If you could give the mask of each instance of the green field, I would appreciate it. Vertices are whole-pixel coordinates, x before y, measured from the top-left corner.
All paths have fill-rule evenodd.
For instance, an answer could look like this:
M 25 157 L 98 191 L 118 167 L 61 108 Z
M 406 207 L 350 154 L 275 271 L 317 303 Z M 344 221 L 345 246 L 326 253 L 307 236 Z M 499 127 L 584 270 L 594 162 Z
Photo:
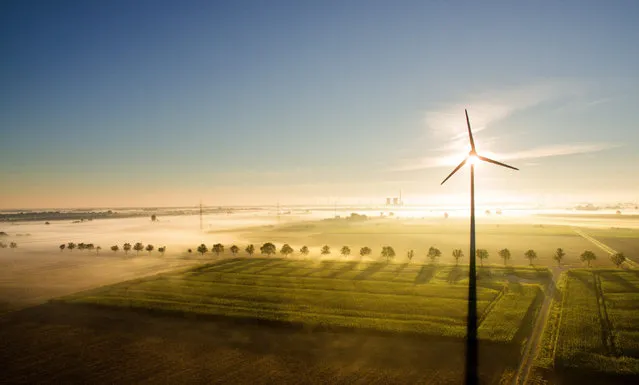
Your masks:
M 465 334 L 467 288 L 464 270 L 450 266 L 418 265 L 332 261 L 316 262 L 312 261 L 256 258 L 258 259 L 232 259 L 183 272 L 120 284 L 66 297 L 65 302 L 148 309 L 178 313 L 191 313 L 203 316 L 220 316 L 268 321 L 289 325 L 302 325 L 313 328 L 334 329 L 361 329 L 382 332 L 407 333 L 435 337 L 463 338 Z M 516 337 L 526 317 L 530 317 L 539 301 L 540 285 L 519 283 L 519 279 L 536 279 L 541 283 L 548 278 L 548 271 L 541 269 L 521 269 L 487 268 L 480 271 L 477 307 L 480 318 L 479 337 L 484 340 L 500 343 L 517 343 Z
M 448 265 L 430 265 L 348 261 L 322 261 L 269 258 L 235 258 L 175 273 L 161 275 L 100 288 L 65 297 L 58 301 L 73 306 L 90 306 L 106 309 L 130 309 L 158 315 L 169 315 L 206 320 L 229 320 L 240 325 L 260 325 L 282 330 L 306 330 L 315 333 L 332 332 L 390 336 L 396 338 L 412 336 L 422 340 L 432 351 L 419 354 L 453 354 L 455 359 L 434 359 L 421 365 L 420 372 L 452 379 L 444 382 L 456 382 L 463 371 L 460 367 L 466 330 L 467 294 L 467 270 Z M 514 373 L 522 347 L 542 299 L 542 288 L 550 279 L 550 271 L 540 268 L 516 268 L 486 267 L 478 271 L 478 294 L 479 334 L 485 363 L 479 371 L 489 384 L 507 381 Z
M 639 279 L 638 271 L 608 270 L 573 270 L 565 273 L 551 309 L 551 315 L 545 329 L 542 347 L 536 363 L 547 370 L 554 370 L 553 376 L 570 383 L 585 379 L 602 383 L 633 382 L 639 374 Z

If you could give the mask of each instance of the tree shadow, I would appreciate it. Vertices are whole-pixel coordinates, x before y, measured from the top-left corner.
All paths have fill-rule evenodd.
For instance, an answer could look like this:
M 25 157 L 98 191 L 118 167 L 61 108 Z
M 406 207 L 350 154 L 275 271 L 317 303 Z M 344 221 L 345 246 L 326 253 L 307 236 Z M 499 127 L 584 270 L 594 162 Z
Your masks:
M 584 284 L 587 290 L 594 293 L 595 291 L 595 285 L 594 276 L 593 274 L 589 274 L 587 275 L 589 276 L 585 277 L 581 274 L 571 274 L 570 276 L 573 278 L 577 279 L 579 281 L 583 284 Z M 591 280 L 589 281 L 586 277 L 590 278 Z
M 221 272 L 225 271 L 228 267 L 238 267 L 236 266 L 224 266 L 232 262 L 237 262 L 238 259 L 234 258 L 235 259 L 220 260 L 222 261 L 202 265 L 194 268 L 189 271 L 194 275 L 198 275 L 210 272 Z M 242 266 L 246 266 L 243 263 Z
M 309 276 L 314 273 L 329 269 L 336 263 L 333 261 L 321 261 L 319 266 L 315 268 L 311 268 L 307 273 L 299 275 L 301 276 L 299 277 L 305 277 Z
M 349 271 L 353 270 L 360 262 L 356 261 L 354 261 L 346 264 L 340 268 L 335 270 L 335 271 L 328 275 L 327 278 L 335 278 L 340 275 Z
M 408 263 L 404 263 L 404 264 L 399 265 L 395 271 L 396 274 L 398 275 L 402 273 L 404 269 L 408 266 Z
M 424 284 L 430 282 L 433 277 L 436 273 L 437 267 L 436 265 L 424 265 L 420 271 L 415 279 L 414 285 L 415 284 Z
M 380 270 L 387 265 L 386 263 L 382 262 L 376 262 L 372 263 L 364 270 L 361 273 L 354 277 L 354 280 L 364 280 L 366 279 Z
M 257 271 L 253 272 L 253 274 L 260 274 L 265 271 L 269 269 L 276 268 L 283 268 L 288 266 L 291 262 L 290 260 L 275 260 L 277 261 L 273 261 L 273 263 L 269 265 L 265 265 L 264 268 L 261 269 Z
M 617 283 L 624 287 L 627 291 L 635 293 L 635 292 L 639 292 L 639 288 L 615 272 L 600 272 L 600 276 L 607 280 Z
M 262 267 L 270 268 L 272 264 L 277 262 L 280 260 L 266 259 L 259 259 L 257 260 L 249 260 L 245 263 L 244 263 L 239 266 L 234 266 L 224 271 L 226 273 L 242 273 L 243 270 L 247 268 Z
M 458 266 L 453 266 L 450 271 L 448 275 L 447 282 L 453 284 L 457 283 L 461 280 L 466 278 L 468 275 L 468 270 L 466 270 Z

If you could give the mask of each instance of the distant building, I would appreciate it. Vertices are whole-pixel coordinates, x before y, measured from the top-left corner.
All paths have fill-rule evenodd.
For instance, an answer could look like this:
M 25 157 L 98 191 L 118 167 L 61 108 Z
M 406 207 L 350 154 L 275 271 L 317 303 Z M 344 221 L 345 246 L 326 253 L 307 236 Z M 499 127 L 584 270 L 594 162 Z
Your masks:
M 399 200 L 398 197 L 394 197 L 393 200 L 393 205 L 396 206 L 399 204 Z
M 391 205 L 391 199 L 392 198 L 388 197 L 386 199 L 386 205 Z

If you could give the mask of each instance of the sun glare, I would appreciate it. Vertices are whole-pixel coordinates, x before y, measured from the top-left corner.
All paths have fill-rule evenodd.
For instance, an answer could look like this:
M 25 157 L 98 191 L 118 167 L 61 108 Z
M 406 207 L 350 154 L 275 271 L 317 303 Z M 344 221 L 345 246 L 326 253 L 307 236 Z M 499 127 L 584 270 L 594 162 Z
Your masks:
M 475 155 L 471 155 L 468 159 L 468 164 L 473 165 L 475 165 L 479 163 L 479 159 Z

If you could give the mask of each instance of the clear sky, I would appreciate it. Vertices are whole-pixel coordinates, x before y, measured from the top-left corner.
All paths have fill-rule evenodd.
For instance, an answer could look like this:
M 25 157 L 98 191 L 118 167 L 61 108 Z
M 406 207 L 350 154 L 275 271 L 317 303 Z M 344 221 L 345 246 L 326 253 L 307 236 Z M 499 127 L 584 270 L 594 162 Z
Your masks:
M 0 208 L 14 208 L 196 205 L 200 199 L 209 205 L 379 202 L 402 189 L 407 203 L 466 204 L 468 193 L 467 169 L 442 186 L 438 184 L 468 152 L 463 108 L 468 108 L 479 151 L 519 167 L 519 172 L 482 164 L 477 171 L 477 191 L 479 202 L 540 204 L 639 200 L 639 1 L 227 1 L 4 1 L 0 5 Z

